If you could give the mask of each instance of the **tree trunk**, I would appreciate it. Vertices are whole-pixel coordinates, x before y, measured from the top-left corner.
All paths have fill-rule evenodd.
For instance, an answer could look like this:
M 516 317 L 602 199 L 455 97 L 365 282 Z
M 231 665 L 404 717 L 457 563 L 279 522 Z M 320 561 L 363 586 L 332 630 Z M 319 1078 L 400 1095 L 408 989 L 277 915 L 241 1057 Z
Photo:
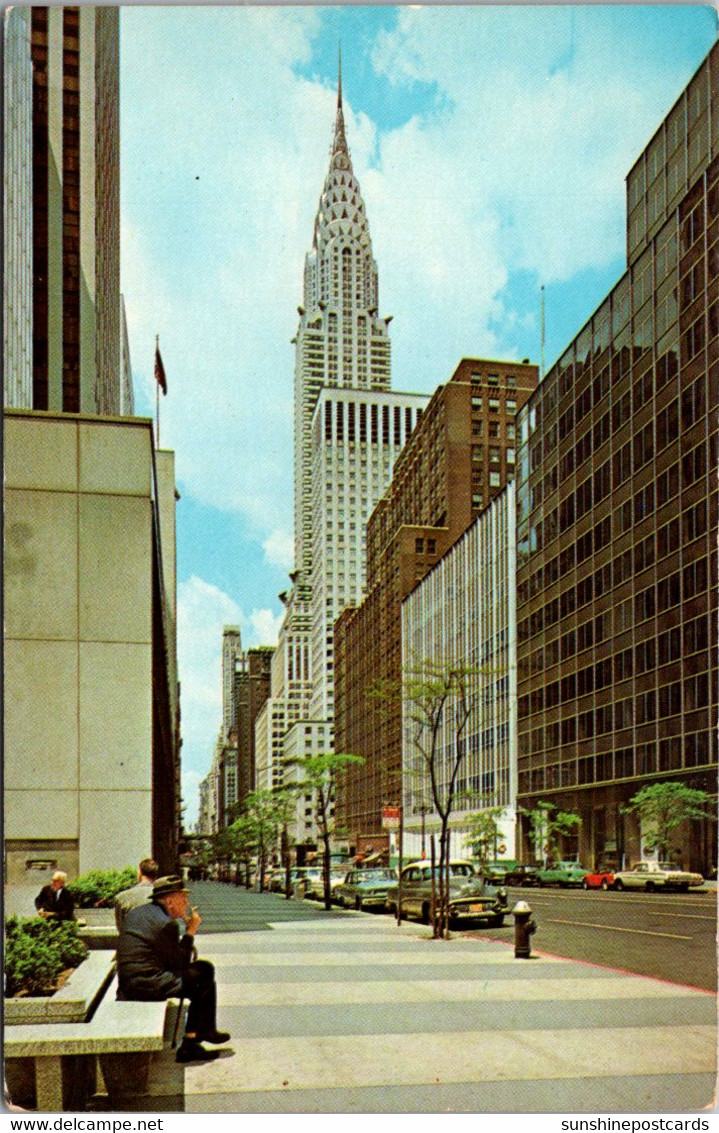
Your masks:
M 323 867 L 323 877 L 324 899 L 325 909 L 330 911 L 331 907 L 330 863 L 330 844 L 329 831 L 326 827 L 323 831 L 324 852 Z

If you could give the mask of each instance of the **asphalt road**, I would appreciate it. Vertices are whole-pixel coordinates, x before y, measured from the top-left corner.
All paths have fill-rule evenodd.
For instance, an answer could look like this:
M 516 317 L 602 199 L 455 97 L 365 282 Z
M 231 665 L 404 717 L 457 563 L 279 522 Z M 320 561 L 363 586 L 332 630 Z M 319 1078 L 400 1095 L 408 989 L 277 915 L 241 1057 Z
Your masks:
M 590 962 L 707 990 L 717 990 L 717 955 L 716 950 L 717 892 L 647 894 L 634 892 L 609 892 L 566 889 L 509 888 L 510 909 L 521 898 L 529 903 L 538 927 L 532 939 L 533 950 Z M 510 915 L 503 929 L 478 930 L 477 935 L 510 941 L 514 939 L 514 922 Z

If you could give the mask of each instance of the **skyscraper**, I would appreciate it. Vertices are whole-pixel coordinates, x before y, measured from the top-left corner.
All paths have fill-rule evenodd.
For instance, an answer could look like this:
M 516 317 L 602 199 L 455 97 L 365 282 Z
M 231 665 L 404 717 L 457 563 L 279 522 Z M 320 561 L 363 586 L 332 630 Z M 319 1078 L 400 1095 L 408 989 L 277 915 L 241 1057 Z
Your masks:
M 538 387 L 519 420 L 517 500 L 519 803 L 528 811 L 542 799 L 578 813 L 583 821 L 577 837 L 563 849 L 587 862 L 632 862 L 642 856 L 642 828 L 623 808 L 639 789 L 669 779 L 716 794 L 718 750 L 716 722 L 719 699 L 716 651 L 719 407 L 719 47 L 715 46 L 634 164 L 627 178 L 627 270 Z M 716 825 L 697 821 L 676 834 L 685 864 L 703 872 L 716 866 Z M 525 825 L 525 851 L 532 851 Z
M 333 711 L 333 622 L 345 606 L 361 602 L 365 585 L 365 523 L 388 486 L 395 461 L 427 402 L 426 395 L 394 392 L 390 389 L 390 317 L 379 317 L 378 276 L 364 204 L 346 140 L 340 73 L 329 167 L 315 217 L 312 246 L 305 260 L 303 300 L 295 343 L 295 566 L 280 640 L 302 646 L 302 684 L 312 690 L 301 720 L 288 704 L 286 719 L 289 731 L 302 725 L 306 716 L 331 731 Z M 272 699 L 290 694 L 284 662 L 273 671 Z M 305 746 L 288 734 L 288 744 L 295 755 Z
M 231 729 L 236 725 L 237 711 L 235 677 L 236 662 L 242 655 L 240 627 L 236 626 L 223 626 L 222 665 L 223 711 L 222 730 L 223 739 L 227 741 Z
M 119 11 L 117 7 L 39 7 L 12 9 L 6 20 L 5 137 L 5 294 L 4 387 L 5 405 L 14 407 L 117 415 L 124 411 L 121 390 L 121 316 L 119 270 Z

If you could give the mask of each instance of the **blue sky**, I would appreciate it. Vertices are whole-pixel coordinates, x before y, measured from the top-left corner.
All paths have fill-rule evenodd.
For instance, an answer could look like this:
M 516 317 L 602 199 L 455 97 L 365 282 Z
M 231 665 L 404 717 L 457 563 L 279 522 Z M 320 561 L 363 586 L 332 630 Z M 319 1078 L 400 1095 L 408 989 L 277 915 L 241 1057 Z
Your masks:
M 292 558 L 293 462 L 292 445 L 293 338 L 316 206 L 325 176 L 334 117 L 338 41 L 342 42 L 345 115 L 353 162 L 365 200 L 380 281 L 380 315 L 392 314 L 393 388 L 430 393 L 465 355 L 540 361 L 539 287 L 546 285 L 547 364 L 558 356 L 624 270 L 624 176 L 716 39 L 716 13 L 708 6 L 224 6 L 121 8 L 122 264 L 138 413 L 154 414 L 153 355 L 158 333 L 170 390 L 161 407 L 161 443 L 176 451 L 178 487 L 178 632 L 183 724 L 183 790 L 189 822 L 197 813 L 197 784 L 209 766 L 221 715 L 220 653 L 222 624 L 240 623 L 245 645 L 274 643 Z

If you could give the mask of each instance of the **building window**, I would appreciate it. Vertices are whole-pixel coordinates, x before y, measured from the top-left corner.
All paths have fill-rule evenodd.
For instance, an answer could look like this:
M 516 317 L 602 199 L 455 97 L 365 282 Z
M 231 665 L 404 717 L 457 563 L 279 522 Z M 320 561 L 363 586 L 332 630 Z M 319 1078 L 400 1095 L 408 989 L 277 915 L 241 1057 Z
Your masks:
M 490 412 L 499 412 L 500 406 L 500 402 L 498 398 L 489 397 L 488 402 L 488 407 Z M 509 402 L 507 402 L 507 406 L 509 407 Z
M 506 401 L 506 412 L 513 415 L 516 414 L 517 408 L 516 399 L 509 399 L 509 397 Z
M 418 554 L 424 554 L 424 539 L 421 537 L 417 537 L 415 540 L 415 552 Z
M 500 473 L 496 471 L 490 471 L 489 476 L 489 487 L 500 487 Z

